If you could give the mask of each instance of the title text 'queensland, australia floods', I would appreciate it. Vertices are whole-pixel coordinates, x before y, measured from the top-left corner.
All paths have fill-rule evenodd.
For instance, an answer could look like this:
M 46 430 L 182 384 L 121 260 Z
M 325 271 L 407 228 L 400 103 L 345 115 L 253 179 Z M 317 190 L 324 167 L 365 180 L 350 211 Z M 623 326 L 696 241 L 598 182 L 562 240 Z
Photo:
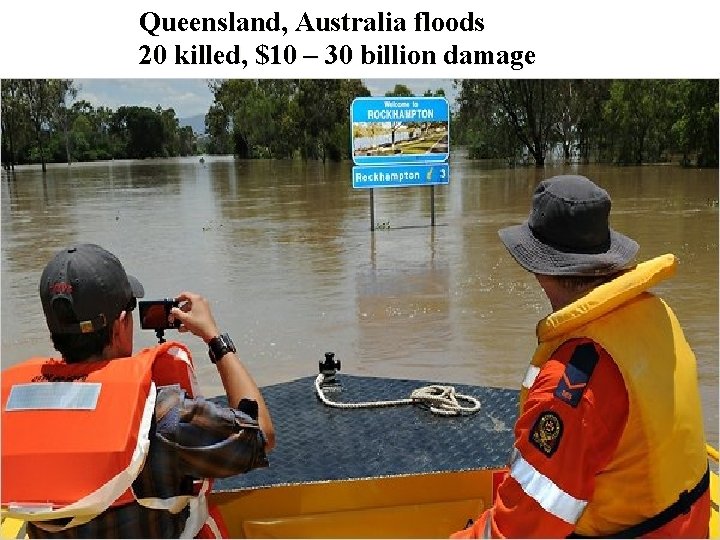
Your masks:
M 485 29 L 484 19 L 470 11 L 463 17 L 436 17 L 425 11 L 415 13 L 409 28 L 404 17 L 395 17 L 389 12 L 378 12 L 371 17 L 354 17 L 347 13 L 337 17 L 312 17 L 305 11 L 293 28 L 296 32 L 375 32 L 396 33 L 411 30 L 418 32 L 479 32 Z M 408 49 L 405 45 L 381 44 L 362 44 L 360 53 L 362 64 L 417 65 L 433 65 L 440 61 L 450 65 L 507 65 L 516 71 L 535 62 L 535 52 L 522 50 L 465 50 L 452 43 L 441 54 L 431 49 L 420 50 Z M 281 24 L 280 12 L 276 11 L 268 17 L 242 17 L 231 11 L 224 17 L 163 17 L 151 10 L 142 14 L 140 18 L 140 27 L 154 38 L 161 32 L 280 32 L 285 36 L 288 32 L 288 27 Z

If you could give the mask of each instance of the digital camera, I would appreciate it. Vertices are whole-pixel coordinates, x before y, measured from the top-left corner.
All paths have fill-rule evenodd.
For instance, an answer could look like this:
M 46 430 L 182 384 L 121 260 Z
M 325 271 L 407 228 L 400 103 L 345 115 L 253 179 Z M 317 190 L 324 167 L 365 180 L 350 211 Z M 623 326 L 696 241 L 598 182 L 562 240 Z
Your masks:
M 140 300 L 138 303 L 141 329 L 163 330 L 166 329 L 177 329 L 181 324 L 180 320 L 176 319 L 170 323 L 170 314 L 172 307 L 179 307 L 179 301 L 175 299 L 170 299 L 166 298 L 161 300 Z

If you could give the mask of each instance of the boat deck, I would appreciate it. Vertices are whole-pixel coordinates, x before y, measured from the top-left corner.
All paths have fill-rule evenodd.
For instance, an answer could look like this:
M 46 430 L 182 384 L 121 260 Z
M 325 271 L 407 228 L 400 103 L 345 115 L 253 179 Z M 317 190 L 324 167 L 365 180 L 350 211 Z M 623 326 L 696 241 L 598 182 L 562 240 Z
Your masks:
M 518 391 L 450 383 L 441 384 L 454 386 L 457 393 L 473 396 L 481 402 L 479 412 L 467 416 L 451 417 L 440 416 L 419 405 L 406 405 L 378 408 L 342 409 L 328 407 L 318 399 L 314 391 L 315 375 L 284 383 L 263 387 L 263 396 L 272 414 L 277 440 L 276 447 L 269 456 L 270 467 L 229 478 L 215 480 L 214 492 L 241 490 L 251 488 L 326 482 L 349 479 L 360 479 L 499 468 L 506 464 L 513 441 L 513 423 L 516 416 Z M 382 378 L 337 374 L 337 380 L 342 386 L 341 391 L 327 392 L 328 399 L 339 402 L 361 402 L 394 400 L 408 398 L 414 389 L 438 382 Z M 223 398 L 213 398 L 219 403 L 225 403 Z

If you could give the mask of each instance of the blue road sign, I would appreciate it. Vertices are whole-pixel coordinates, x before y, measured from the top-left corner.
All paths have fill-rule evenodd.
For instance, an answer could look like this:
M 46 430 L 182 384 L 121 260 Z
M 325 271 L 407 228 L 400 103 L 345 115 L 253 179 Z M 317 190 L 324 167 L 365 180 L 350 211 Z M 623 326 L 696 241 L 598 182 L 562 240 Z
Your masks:
M 423 164 L 398 164 L 382 166 L 353 166 L 352 175 L 353 188 L 371 188 L 417 186 L 449 184 L 449 165 L 445 163 L 432 164 L 427 163 Z
M 449 156 L 449 104 L 445 97 L 366 97 L 354 99 L 351 108 L 352 150 L 354 163 L 359 164 L 374 164 L 381 165 L 399 163 L 431 163 L 447 161 Z

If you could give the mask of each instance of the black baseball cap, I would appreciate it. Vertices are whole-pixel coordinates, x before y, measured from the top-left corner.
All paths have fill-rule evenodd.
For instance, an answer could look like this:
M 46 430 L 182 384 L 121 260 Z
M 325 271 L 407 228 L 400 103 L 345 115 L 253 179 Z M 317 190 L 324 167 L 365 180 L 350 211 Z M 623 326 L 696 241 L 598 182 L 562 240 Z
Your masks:
M 133 303 L 134 299 L 144 297 L 144 290 L 140 282 L 134 277 L 127 274 L 116 256 L 96 244 L 78 244 L 60 250 L 46 266 L 40 279 L 39 292 L 48 327 L 51 333 L 64 334 L 90 333 L 102 329 L 117 319 L 120 313 Z
M 531 212 L 527 220 L 521 224 L 500 229 L 499 235 L 509 252 L 522 267 L 531 272 L 539 274 L 566 276 L 591 276 L 610 275 L 626 268 L 634 258 L 639 248 L 635 241 L 611 228 L 609 222 L 611 199 L 608 192 L 582 175 L 560 175 L 542 181 L 537 187 L 533 196 Z

